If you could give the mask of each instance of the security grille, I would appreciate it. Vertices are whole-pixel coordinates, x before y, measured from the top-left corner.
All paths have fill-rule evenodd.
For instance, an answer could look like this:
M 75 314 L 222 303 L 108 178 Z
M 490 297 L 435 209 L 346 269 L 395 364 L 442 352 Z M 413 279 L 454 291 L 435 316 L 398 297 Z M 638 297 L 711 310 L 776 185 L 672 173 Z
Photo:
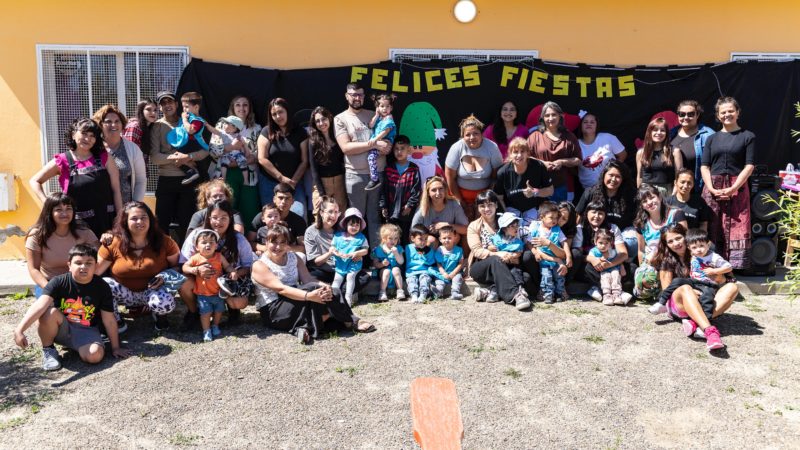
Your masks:
M 143 98 L 153 98 L 161 90 L 175 90 L 189 58 L 189 47 L 138 47 L 37 45 L 37 57 L 39 80 L 39 106 L 41 122 L 41 140 L 43 164 L 52 159 L 54 155 L 66 151 L 63 133 L 75 118 L 90 116 L 101 106 L 108 103 L 115 104 L 129 118 L 135 116 L 137 102 Z M 148 164 L 147 170 L 148 174 L 147 193 L 151 195 L 155 191 L 158 171 L 156 166 Z M 60 190 L 57 180 L 51 179 L 45 188 L 49 193 Z
M 731 61 L 744 61 L 748 60 L 767 61 L 786 61 L 794 59 L 800 59 L 800 53 L 768 53 L 746 52 L 731 52 Z
M 389 55 L 391 62 L 421 62 L 433 60 L 440 60 L 458 62 L 516 62 L 529 61 L 538 58 L 539 54 L 537 50 L 486 50 L 464 49 L 390 49 Z

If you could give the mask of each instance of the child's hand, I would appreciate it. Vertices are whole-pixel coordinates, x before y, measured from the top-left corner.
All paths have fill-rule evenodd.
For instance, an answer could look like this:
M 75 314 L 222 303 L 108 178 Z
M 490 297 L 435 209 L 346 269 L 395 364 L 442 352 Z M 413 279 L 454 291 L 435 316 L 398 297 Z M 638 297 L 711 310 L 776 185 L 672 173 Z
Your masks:
M 408 206 L 404 207 L 400 214 L 403 216 L 407 216 L 411 214 L 412 210 Z
M 498 252 L 498 251 L 497 247 L 493 245 L 489 245 L 486 249 L 492 252 Z
M 557 270 L 557 273 L 562 276 L 566 276 L 568 269 L 566 265 L 562 263 L 560 263 Z
M 619 268 L 620 266 L 619 273 L 620 271 L 620 276 L 623 277 L 626 275 L 626 271 L 624 265 L 620 265 Z
M 229 278 L 232 280 L 237 280 L 239 277 L 237 271 L 234 270 L 234 271 L 229 274 Z
M 716 269 L 714 268 L 709 267 L 702 269 L 705 274 L 709 276 L 717 275 L 716 274 Z
M 181 114 L 182 119 L 184 120 L 188 120 L 188 113 L 187 111 L 183 111 Z

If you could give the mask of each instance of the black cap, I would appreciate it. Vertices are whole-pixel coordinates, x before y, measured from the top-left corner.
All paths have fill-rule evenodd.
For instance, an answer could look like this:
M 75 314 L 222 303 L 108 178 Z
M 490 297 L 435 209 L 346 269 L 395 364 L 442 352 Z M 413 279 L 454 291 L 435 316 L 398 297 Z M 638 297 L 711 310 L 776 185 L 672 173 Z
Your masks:
M 167 98 L 174 100 L 176 99 L 175 96 L 172 92 L 168 91 L 164 90 L 166 91 L 161 91 L 157 94 L 156 98 L 156 102 L 160 104 L 162 100 L 162 99 Z

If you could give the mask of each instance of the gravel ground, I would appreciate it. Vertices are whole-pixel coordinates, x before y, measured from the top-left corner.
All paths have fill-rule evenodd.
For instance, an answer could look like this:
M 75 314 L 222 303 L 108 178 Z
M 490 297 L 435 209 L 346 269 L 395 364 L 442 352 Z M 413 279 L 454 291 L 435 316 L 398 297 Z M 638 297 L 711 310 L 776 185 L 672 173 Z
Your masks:
M 244 317 L 247 323 L 228 336 L 208 344 L 199 344 L 199 335 L 167 331 L 162 337 L 153 334 L 149 317 L 131 321 L 125 339 L 138 356 L 89 367 L 69 353 L 62 370 L 48 375 L 39 370 L 40 350 L 20 351 L 14 346 L 11 331 L 32 299 L 0 301 L 0 448 L 168 448 L 186 446 L 216 448 L 415 448 L 409 404 L 409 385 L 418 376 L 439 376 L 454 379 L 460 399 L 465 431 L 464 448 L 800 448 L 800 306 L 778 296 L 762 296 L 735 303 L 729 314 L 717 322 L 729 351 L 720 357 L 708 355 L 702 342 L 685 339 L 676 323 L 646 313 L 646 305 L 609 308 L 593 302 L 571 301 L 550 306 L 537 303 L 532 312 L 520 313 L 508 305 L 449 301 L 418 305 L 398 302 L 358 305 L 356 312 L 377 325 L 379 331 L 365 335 L 339 334 L 303 347 L 292 336 L 262 329 L 251 306 Z M 33 329 L 28 331 L 29 340 L 38 342 Z M 181 314 L 170 317 L 176 327 Z

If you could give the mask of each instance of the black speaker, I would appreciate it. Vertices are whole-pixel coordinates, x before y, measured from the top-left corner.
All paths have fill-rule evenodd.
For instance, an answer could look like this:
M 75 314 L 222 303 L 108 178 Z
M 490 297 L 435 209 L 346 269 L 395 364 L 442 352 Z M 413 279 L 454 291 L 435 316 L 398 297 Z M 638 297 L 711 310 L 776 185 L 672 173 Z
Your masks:
M 766 276 L 775 276 L 776 262 L 778 255 L 778 242 L 779 228 L 777 221 L 778 205 L 772 202 L 779 199 L 780 178 L 773 175 L 755 175 L 750 178 L 749 182 L 751 201 L 751 267 L 745 272 L 749 275 Z

